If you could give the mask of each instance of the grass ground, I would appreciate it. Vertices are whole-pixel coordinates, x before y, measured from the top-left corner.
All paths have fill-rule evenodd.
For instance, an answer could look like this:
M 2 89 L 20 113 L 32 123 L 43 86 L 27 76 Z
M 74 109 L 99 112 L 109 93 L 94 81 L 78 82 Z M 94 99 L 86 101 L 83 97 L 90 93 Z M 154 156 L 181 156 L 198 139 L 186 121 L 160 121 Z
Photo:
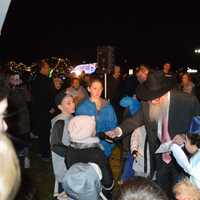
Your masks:
M 40 159 L 41 158 L 36 155 L 36 150 L 37 146 L 35 141 L 31 148 L 30 158 L 31 156 L 31 166 L 29 169 L 25 169 L 22 167 L 23 178 L 22 179 L 22 186 L 16 200 L 27 200 L 31 199 L 29 194 L 27 194 L 27 191 L 31 191 L 35 194 L 33 199 L 36 200 L 54 200 L 53 195 L 54 179 L 52 165 L 51 161 L 49 162 L 45 162 Z M 113 154 L 110 158 L 110 162 L 114 177 L 115 177 L 116 183 L 115 191 L 117 191 L 118 190 L 117 183 L 120 171 L 120 151 L 119 147 L 117 147 L 113 150 Z M 22 165 L 23 167 L 23 163 L 22 161 Z

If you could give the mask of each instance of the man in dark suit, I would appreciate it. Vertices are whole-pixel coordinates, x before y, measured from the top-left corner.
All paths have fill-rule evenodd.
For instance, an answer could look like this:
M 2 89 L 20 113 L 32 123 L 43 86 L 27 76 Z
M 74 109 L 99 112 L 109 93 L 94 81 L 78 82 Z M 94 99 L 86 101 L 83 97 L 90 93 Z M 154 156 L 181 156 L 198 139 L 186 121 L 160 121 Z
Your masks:
M 136 95 L 141 101 L 141 108 L 133 117 L 129 118 L 122 122 L 120 126 L 106 134 L 112 138 L 119 137 L 121 138 L 123 132 L 123 136 L 131 133 L 138 127 L 144 125 L 146 129 L 147 133 L 147 139 L 149 144 L 150 152 L 150 156 L 151 178 L 156 174 L 156 179 L 159 185 L 171 196 L 172 192 L 172 187 L 176 180 L 177 176 L 179 172 L 178 166 L 170 153 L 156 154 L 155 152 L 162 143 L 167 143 L 172 141 L 178 144 L 184 144 L 184 139 L 183 134 L 187 132 L 191 119 L 195 116 L 200 114 L 200 106 L 196 97 L 192 96 L 173 90 L 172 91 L 174 84 L 173 79 L 167 78 L 162 73 L 158 72 L 150 73 L 146 81 L 138 86 L 136 90 Z M 137 146 L 135 155 L 137 155 Z
M 51 115 L 54 112 L 53 105 L 54 107 L 55 89 L 53 83 L 53 82 L 48 76 L 49 71 L 50 69 L 49 65 L 46 61 L 42 60 L 39 64 L 39 70 L 40 70 L 35 79 L 33 80 L 32 85 L 32 103 L 33 121 L 34 121 L 33 125 L 34 133 L 39 136 L 39 151 L 44 161 L 48 161 L 49 160 L 50 152 L 49 140 L 51 123 L 50 125 Z
M 119 104 L 120 99 L 122 94 L 122 82 L 121 71 L 121 67 L 116 65 L 117 66 L 114 66 L 112 73 L 108 76 L 107 87 L 107 97 L 110 101 L 111 105 L 113 106 L 117 116 L 118 121 L 121 121 L 122 117 L 122 111 L 123 111 Z

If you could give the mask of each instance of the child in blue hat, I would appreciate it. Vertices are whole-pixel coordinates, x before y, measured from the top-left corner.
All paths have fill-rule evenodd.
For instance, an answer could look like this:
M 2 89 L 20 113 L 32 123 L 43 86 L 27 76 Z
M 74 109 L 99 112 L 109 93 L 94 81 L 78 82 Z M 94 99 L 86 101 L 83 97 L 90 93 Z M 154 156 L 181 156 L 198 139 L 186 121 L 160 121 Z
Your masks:
M 200 189 L 200 116 L 195 116 L 192 120 L 188 133 L 186 134 L 185 145 L 186 150 L 192 155 L 190 159 L 188 159 L 188 158 L 184 152 L 181 147 L 176 144 L 173 143 L 170 148 L 177 162 L 184 170 L 189 176 L 190 174 L 190 181 Z
M 126 96 L 120 100 L 120 106 L 127 108 L 129 117 L 130 116 L 133 115 L 139 110 L 140 106 L 140 102 L 134 97 Z M 122 172 L 121 178 L 119 182 L 121 184 L 126 181 L 131 177 L 134 175 L 133 167 L 132 169 L 134 159 L 133 158 L 133 154 L 132 156 L 131 151 L 129 151 L 126 159 L 124 165 Z

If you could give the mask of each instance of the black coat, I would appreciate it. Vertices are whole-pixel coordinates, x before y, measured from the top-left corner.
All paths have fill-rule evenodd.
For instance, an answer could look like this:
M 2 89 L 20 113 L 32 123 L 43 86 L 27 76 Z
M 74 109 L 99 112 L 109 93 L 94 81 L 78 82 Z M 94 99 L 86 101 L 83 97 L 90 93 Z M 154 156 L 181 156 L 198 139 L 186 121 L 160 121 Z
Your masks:
M 78 162 L 88 163 L 89 162 L 95 163 L 100 167 L 102 174 L 102 185 L 109 190 L 109 188 L 112 189 L 113 183 L 113 178 L 111 169 L 108 160 L 104 154 L 103 150 L 101 150 L 99 146 L 94 144 L 91 145 L 93 146 L 86 148 L 77 148 L 70 146 L 67 147 L 66 155 L 65 157 L 65 161 L 67 169 L 68 169 L 74 164 Z
M 43 75 L 39 73 L 36 77 L 34 81 L 33 79 L 31 90 L 32 88 L 32 97 L 33 109 L 37 114 L 38 115 L 46 115 L 53 106 L 54 104 L 54 99 L 56 94 L 54 86 L 52 80 L 46 76 Z

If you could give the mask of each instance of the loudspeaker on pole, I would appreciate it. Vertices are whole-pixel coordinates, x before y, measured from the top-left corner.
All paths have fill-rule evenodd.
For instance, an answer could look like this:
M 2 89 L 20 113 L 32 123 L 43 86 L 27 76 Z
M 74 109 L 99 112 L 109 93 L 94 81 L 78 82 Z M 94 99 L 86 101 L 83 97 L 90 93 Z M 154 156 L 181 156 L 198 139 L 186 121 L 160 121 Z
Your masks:
M 110 46 L 98 46 L 97 49 L 97 67 L 98 71 L 102 71 L 103 73 L 107 73 L 109 74 L 112 70 L 115 64 L 114 47 Z

